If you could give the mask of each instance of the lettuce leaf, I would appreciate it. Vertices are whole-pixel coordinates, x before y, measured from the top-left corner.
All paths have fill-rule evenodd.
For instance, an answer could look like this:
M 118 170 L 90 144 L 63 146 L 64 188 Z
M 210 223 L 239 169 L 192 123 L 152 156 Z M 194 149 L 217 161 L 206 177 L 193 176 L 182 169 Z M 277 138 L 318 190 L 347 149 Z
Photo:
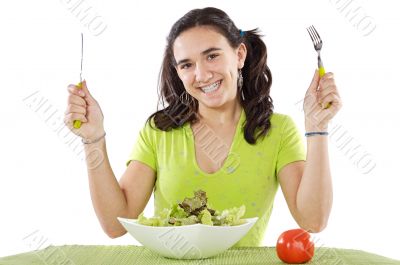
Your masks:
M 245 206 L 243 205 L 239 207 L 234 207 L 230 209 L 226 209 L 221 212 L 220 211 L 209 208 L 207 204 L 207 199 L 206 192 L 199 190 L 194 193 L 194 198 L 185 198 L 181 203 L 172 205 L 170 209 L 164 209 L 156 216 L 149 218 L 147 218 L 141 213 L 138 218 L 138 223 L 141 224 L 151 226 L 179 226 L 200 223 L 213 226 L 233 226 L 242 224 L 246 222 L 242 217 L 245 215 Z

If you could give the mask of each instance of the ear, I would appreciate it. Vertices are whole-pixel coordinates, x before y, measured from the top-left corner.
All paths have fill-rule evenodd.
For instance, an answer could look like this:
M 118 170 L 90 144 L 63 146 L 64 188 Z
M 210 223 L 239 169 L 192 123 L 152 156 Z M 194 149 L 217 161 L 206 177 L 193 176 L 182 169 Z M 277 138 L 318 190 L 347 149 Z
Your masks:
M 238 69 L 242 69 L 244 66 L 245 61 L 247 54 L 247 49 L 244 43 L 241 43 L 237 49 L 238 63 Z

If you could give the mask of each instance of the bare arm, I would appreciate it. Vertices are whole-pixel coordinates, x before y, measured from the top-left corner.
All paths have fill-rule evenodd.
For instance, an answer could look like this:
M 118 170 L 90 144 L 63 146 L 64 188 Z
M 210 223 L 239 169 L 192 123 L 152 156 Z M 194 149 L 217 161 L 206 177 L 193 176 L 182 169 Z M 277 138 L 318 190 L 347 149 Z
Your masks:
M 84 145 L 89 182 L 90 192 L 94 209 L 102 227 L 106 234 L 113 238 L 118 237 L 127 233 L 116 217 L 136 218 L 144 209 L 151 195 L 155 180 L 155 171 L 150 167 L 137 161 L 132 161 L 121 178 L 119 183 L 116 178 L 109 163 L 106 147 L 106 141 L 103 137 L 100 141 L 90 144 Z M 68 94 L 67 108 L 65 113 L 64 122 L 69 129 L 75 134 L 86 139 L 96 139 L 104 134 L 104 130 L 103 121 L 104 117 L 99 104 L 91 94 L 86 85 L 86 81 L 83 81 L 81 88 L 74 85 L 68 85 Z M 81 127 L 77 130 L 73 125 L 75 120 L 83 121 Z
M 123 235 L 127 232 L 118 221 L 116 217 L 136 218 L 144 209 L 151 195 L 155 180 L 155 171 L 146 165 L 136 161 L 132 161 L 121 178 L 119 184 L 112 170 L 107 154 L 105 137 L 103 139 L 96 143 L 85 145 L 86 160 L 89 182 L 90 192 L 94 209 L 96 214 L 105 233 L 112 238 L 115 238 Z
M 307 139 L 307 161 L 297 161 L 289 164 L 282 168 L 278 174 L 280 184 L 291 213 L 294 218 L 301 228 L 313 232 L 320 232 L 326 227 L 331 209 L 333 197 L 331 177 L 329 166 L 328 150 L 327 143 L 328 140 L 326 136 L 314 136 Z
M 326 227 L 332 206 L 333 196 L 328 150 L 328 138 L 325 136 L 314 136 L 307 138 L 307 160 L 297 194 L 297 207 L 303 217 L 307 219 L 312 228 L 318 232 L 323 230 Z
M 303 228 L 312 232 L 320 232 L 326 227 L 332 207 L 333 195 L 332 180 L 330 170 L 328 147 L 328 137 L 324 136 L 307 137 L 307 155 L 306 162 L 302 161 L 293 162 L 282 168 L 278 174 L 280 184 L 291 213 L 299 225 Z M 303 107 L 305 115 L 305 128 L 307 132 L 321 132 L 328 131 L 328 125 L 330 121 L 342 107 L 342 102 L 336 86 L 333 73 L 327 73 L 320 79 L 318 69 L 316 69 L 311 83 L 306 93 L 304 100 Z M 324 107 L 329 103 L 331 107 Z

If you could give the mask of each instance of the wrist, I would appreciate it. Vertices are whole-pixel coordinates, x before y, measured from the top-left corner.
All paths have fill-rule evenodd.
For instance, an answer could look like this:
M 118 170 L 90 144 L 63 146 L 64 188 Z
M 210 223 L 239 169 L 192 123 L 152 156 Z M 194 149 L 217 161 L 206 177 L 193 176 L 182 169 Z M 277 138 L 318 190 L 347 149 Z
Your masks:
M 318 131 L 316 132 L 306 132 L 304 135 L 308 138 L 314 136 L 326 136 L 330 134 L 326 131 Z
M 328 124 L 318 124 L 310 123 L 306 122 L 305 125 L 305 131 L 308 132 L 323 132 L 328 131 Z
M 88 138 L 83 138 L 83 136 L 81 140 L 82 142 L 82 143 L 86 145 L 91 144 L 92 144 L 96 143 L 105 139 L 106 133 L 104 130 L 102 133 L 98 134 L 96 134 L 96 136 Z

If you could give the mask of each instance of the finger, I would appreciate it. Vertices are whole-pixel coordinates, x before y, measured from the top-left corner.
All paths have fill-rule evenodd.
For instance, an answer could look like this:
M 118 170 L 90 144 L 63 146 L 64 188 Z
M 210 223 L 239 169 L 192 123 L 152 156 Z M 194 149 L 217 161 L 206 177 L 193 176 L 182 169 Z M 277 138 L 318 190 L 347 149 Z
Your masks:
M 335 95 L 336 100 L 332 101 L 332 106 L 336 107 L 338 110 L 342 107 L 343 103 L 342 98 L 341 100 L 340 96 Z
M 75 128 L 73 124 L 74 122 L 75 121 L 71 121 L 64 119 L 64 123 L 66 126 L 68 128 L 74 133 L 79 136 L 81 136 L 81 128 L 83 127 L 76 129 L 78 128 Z M 83 122 L 82 124 L 84 124 Z
M 89 106 L 94 105 L 98 104 L 97 103 L 97 102 L 94 98 L 90 92 L 87 87 L 86 80 L 83 80 L 82 83 L 82 89 L 85 94 L 85 97 L 84 97 Z
M 326 97 L 326 96 L 330 94 L 334 94 L 339 95 L 337 90 L 336 87 L 337 86 L 330 86 L 323 89 L 320 89 L 318 92 L 317 97 L 318 101 L 320 101 Z
M 319 84 L 320 88 L 322 88 L 322 89 L 327 87 L 330 86 L 336 86 L 335 80 L 333 79 L 324 79 L 326 80 L 321 80 Z
M 73 84 L 69 84 L 67 88 L 69 93 L 72 94 L 82 97 L 86 96 L 85 95 L 85 92 L 77 86 Z
M 80 113 L 69 113 L 65 115 L 65 120 L 69 121 L 71 124 L 76 120 L 80 120 L 82 122 L 86 122 L 88 121 L 85 115 Z
M 331 93 L 321 100 L 320 103 L 322 107 L 326 107 L 328 104 L 329 102 L 332 105 L 340 105 L 341 99 L 340 101 L 340 96 L 339 98 L 337 94 Z
M 330 79 L 334 79 L 334 74 L 331 72 L 327 72 L 322 78 L 321 76 L 321 81 L 323 82 Z
M 73 122 L 76 120 L 80 120 L 82 122 L 87 122 L 85 115 L 78 113 L 69 113 L 64 116 L 64 123 L 67 125 L 73 125 Z
M 69 98 L 68 96 L 67 104 L 73 104 L 81 106 L 86 107 L 86 105 L 87 105 L 85 100 L 80 96 L 74 95 L 75 94 L 70 94 Z
M 333 105 L 328 109 L 330 110 L 325 110 L 327 114 L 321 121 L 322 124 L 326 124 L 336 115 L 340 108 L 341 107 L 337 105 Z
M 320 80 L 319 73 L 318 69 L 316 69 L 314 73 L 313 79 L 312 80 L 310 84 L 308 89 L 307 90 L 306 94 L 312 93 L 316 91 L 317 91 L 318 85 Z
M 65 114 L 73 113 L 77 113 L 81 114 L 86 115 L 86 108 L 78 105 L 73 104 L 69 104 L 66 109 Z

